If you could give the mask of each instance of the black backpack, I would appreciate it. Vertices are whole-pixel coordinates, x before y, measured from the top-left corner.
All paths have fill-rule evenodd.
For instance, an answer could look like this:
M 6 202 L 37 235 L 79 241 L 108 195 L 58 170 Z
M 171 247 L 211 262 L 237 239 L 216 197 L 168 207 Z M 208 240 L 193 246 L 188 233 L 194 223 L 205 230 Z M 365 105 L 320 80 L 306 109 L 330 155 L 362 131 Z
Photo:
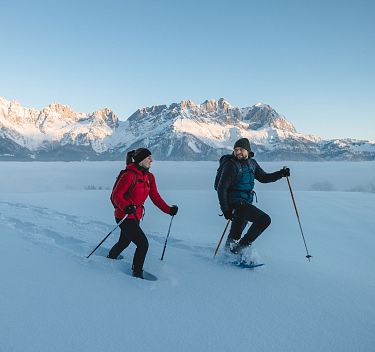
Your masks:
M 229 162 L 233 162 L 235 165 L 237 169 L 237 178 L 242 171 L 242 169 L 238 162 L 237 164 L 233 158 L 233 155 L 225 155 L 221 157 L 219 161 L 219 167 L 217 170 L 214 184 L 214 188 L 217 192 L 218 188 L 219 182 L 225 165 Z

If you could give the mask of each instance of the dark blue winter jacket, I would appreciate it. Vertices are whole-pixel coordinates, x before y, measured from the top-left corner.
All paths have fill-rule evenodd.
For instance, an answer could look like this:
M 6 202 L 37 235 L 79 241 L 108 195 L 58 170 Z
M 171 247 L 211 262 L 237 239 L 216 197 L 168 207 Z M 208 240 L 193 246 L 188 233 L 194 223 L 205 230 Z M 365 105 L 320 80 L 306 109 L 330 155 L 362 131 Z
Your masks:
M 222 211 L 230 210 L 234 208 L 234 206 L 242 202 L 251 204 L 253 200 L 254 179 L 255 179 L 262 183 L 267 183 L 274 182 L 282 178 L 281 170 L 273 173 L 266 173 L 253 158 L 239 161 L 234 155 L 225 155 L 220 159 L 220 163 L 223 164 L 223 168 L 217 189 L 220 206 Z

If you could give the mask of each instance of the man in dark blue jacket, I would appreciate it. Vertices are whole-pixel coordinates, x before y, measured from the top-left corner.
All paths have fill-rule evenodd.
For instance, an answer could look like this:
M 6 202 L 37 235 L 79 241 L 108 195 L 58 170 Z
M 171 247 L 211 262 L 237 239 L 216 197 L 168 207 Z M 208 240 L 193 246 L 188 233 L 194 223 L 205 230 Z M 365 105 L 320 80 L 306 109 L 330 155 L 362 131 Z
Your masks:
M 279 171 L 272 173 L 266 173 L 253 158 L 254 154 L 251 150 L 248 138 L 241 138 L 234 144 L 234 150 L 232 155 L 225 155 L 220 159 L 220 163 L 222 170 L 220 178 L 218 182 L 217 189 L 220 206 L 225 218 L 232 221 L 231 229 L 226 242 L 226 248 L 236 254 L 241 253 L 243 249 L 251 245 L 260 234 L 270 225 L 271 220 L 270 216 L 253 205 L 254 189 L 254 180 L 264 183 L 275 182 L 283 177 L 290 176 L 290 172 L 289 168 L 284 168 Z M 242 232 L 246 225 L 249 221 L 253 223 L 245 235 L 241 238 Z

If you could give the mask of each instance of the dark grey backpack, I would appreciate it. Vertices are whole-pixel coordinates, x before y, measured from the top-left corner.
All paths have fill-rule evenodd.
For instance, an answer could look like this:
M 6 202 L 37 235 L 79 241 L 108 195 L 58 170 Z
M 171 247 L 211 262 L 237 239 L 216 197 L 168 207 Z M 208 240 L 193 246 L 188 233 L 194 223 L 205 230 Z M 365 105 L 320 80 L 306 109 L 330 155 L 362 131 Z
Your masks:
M 233 155 L 229 154 L 221 157 L 219 161 L 219 167 L 217 170 L 214 184 L 214 188 L 217 192 L 221 176 L 225 165 L 229 162 L 235 163 L 234 164 L 237 169 L 237 177 L 239 176 L 242 171 L 241 167 L 238 162 L 237 164 L 233 158 Z

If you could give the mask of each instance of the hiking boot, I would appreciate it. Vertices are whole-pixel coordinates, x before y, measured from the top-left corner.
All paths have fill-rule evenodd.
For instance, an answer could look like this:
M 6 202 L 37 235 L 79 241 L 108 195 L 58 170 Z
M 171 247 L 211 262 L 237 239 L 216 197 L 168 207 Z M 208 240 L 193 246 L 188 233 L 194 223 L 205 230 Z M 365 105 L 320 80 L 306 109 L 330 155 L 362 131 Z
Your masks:
M 225 244 L 225 247 L 224 247 L 226 251 L 229 251 L 233 253 L 232 250 L 237 244 L 237 241 L 232 238 L 230 238 L 228 237 Z
M 143 274 L 143 270 L 133 270 L 132 275 L 132 276 L 137 278 L 144 279 Z
M 242 246 L 238 245 L 240 244 L 235 244 L 230 248 L 230 252 L 233 254 L 239 255 L 242 251 L 243 250 Z
M 244 245 L 239 242 L 235 244 L 230 250 L 233 254 L 242 255 L 244 251 L 250 248 L 251 248 L 252 243 L 248 244 L 249 245 Z
M 143 274 L 143 270 L 141 269 L 135 269 L 134 264 L 132 266 L 132 276 L 138 278 L 144 279 Z
M 239 254 L 241 258 L 240 262 L 247 265 L 251 265 L 256 264 L 257 260 L 257 255 L 258 254 L 254 253 L 254 247 L 251 245 L 253 244 L 250 244 L 246 246 L 243 246 L 240 250 Z
M 121 254 L 116 257 L 113 257 L 108 254 L 107 257 L 107 258 L 115 260 L 119 260 L 123 259 L 123 256 Z

